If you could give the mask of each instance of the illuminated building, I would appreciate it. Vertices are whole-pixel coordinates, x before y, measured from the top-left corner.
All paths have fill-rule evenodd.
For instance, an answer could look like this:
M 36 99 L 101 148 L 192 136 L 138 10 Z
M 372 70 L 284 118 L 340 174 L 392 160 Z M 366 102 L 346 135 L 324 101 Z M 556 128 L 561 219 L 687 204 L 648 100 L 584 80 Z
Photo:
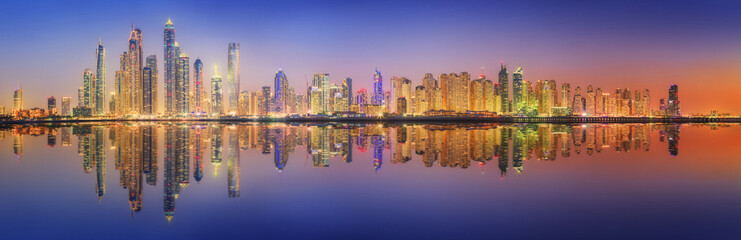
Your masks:
M 470 100 L 469 96 L 470 80 L 470 76 L 466 71 L 459 74 L 453 73 L 449 74 L 441 74 L 439 78 L 442 86 L 442 91 L 443 109 L 461 113 L 463 113 L 469 110 L 469 106 Z
M 219 75 L 218 66 L 214 65 L 215 72 L 211 79 L 211 96 L 212 114 L 220 115 L 224 113 L 223 100 L 223 96 L 222 79 L 220 73 Z
M 261 99 L 261 93 L 258 91 L 253 91 L 255 92 L 250 92 L 249 100 L 249 104 L 248 115 L 258 115 L 260 112 L 260 106 L 262 106 Z
M 348 77 L 349 78 L 345 78 L 342 83 L 342 91 L 343 97 L 347 98 L 348 109 L 350 108 L 348 107 L 352 104 L 353 98 L 353 92 L 352 79 Z
M 153 82 L 157 81 L 153 77 L 153 69 L 147 66 L 142 69 L 143 89 L 144 90 L 143 95 L 142 106 L 143 104 L 142 114 L 153 114 L 153 102 L 157 100 L 154 99 L 151 91 Z
M 415 88 L 415 90 L 413 103 L 414 105 L 413 109 L 413 113 L 421 115 L 422 114 L 427 111 L 429 106 L 428 103 L 426 99 L 426 92 L 427 94 L 425 87 L 422 85 L 420 85 Z
M 470 85 L 469 102 L 469 106 L 468 111 L 484 111 L 486 108 L 486 103 L 484 85 L 484 79 L 482 74 L 482 77 L 478 79 L 471 81 Z
M 359 107 L 359 112 L 363 112 L 364 106 L 369 105 L 370 103 L 368 98 L 368 94 L 366 89 L 362 88 L 358 90 L 355 95 L 356 99 L 355 102 Z
M 507 66 L 503 64 L 503 61 L 501 64 L 501 68 L 498 75 L 499 77 L 499 90 L 498 94 L 501 98 L 500 106 L 501 106 L 500 112 L 504 113 L 508 113 L 510 112 L 509 101 L 509 82 L 508 77 Z
M 176 106 L 175 95 L 175 87 L 176 67 L 178 55 L 176 55 L 175 48 L 175 32 L 174 25 L 169 17 L 165 25 L 164 34 L 164 64 L 166 92 L 165 97 L 165 114 L 172 114 L 176 113 L 175 104 Z
M 270 113 L 271 106 L 272 95 L 271 88 L 268 86 L 263 86 L 262 89 L 262 97 L 260 103 L 261 101 L 260 113 L 258 114 L 262 115 L 266 115 Z
M 192 100 L 193 104 L 191 107 L 193 113 L 198 115 L 200 114 L 204 114 L 205 112 L 203 105 L 206 98 L 205 90 L 203 85 L 204 78 L 203 63 L 199 58 L 195 60 L 193 65 L 194 75 L 194 87 L 193 96 L 194 96 Z
M 331 110 L 329 104 L 330 96 L 329 92 L 330 88 L 329 79 L 329 73 L 315 73 L 313 76 L 312 85 L 310 89 L 309 89 L 311 105 L 311 113 L 316 114 L 322 114 L 327 113 Z
M 95 81 L 96 83 L 95 77 L 90 69 L 85 69 L 83 73 L 83 96 L 82 100 L 83 100 L 82 106 L 93 108 L 95 107 Z
M 402 97 L 400 98 L 398 98 L 396 102 L 396 112 L 399 114 L 406 114 L 407 112 L 407 102 L 406 98 Z
M 100 40 L 96 49 L 96 72 L 94 93 L 91 97 L 95 99 L 94 101 L 95 105 L 89 107 L 94 107 L 94 113 L 100 115 L 105 114 L 106 94 L 106 64 L 105 49 Z
M 605 112 L 605 103 L 602 90 L 601 88 L 597 88 L 594 93 L 595 97 L 594 105 L 595 103 L 595 109 L 594 114 L 598 116 L 600 116 L 604 114 Z
M 239 106 L 238 111 L 238 115 L 249 115 L 249 104 L 250 92 L 244 90 L 240 92 Z
M 561 102 L 560 106 L 563 107 L 572 108 L 573 106 L 573 99 L 571 91 L 571 88 L 569 83 L 563 83 L 561 89 Z
M 23 90 L 19 82 L 18 86 L 20 87 L 14 91 L 14 95 L 13 100 L 14 101 L 13 108 L 14 111 L 19 111 L 23 109 Z
M 62 116 L 69 116 L 71 113 L 72 115 L 72 98 L 70 97 L 62 97 Z
M 127 56 L 129 61 L 128 68 L 131 85 L 128 89 L 131 93 L 130 97 L 131 99 L 131 105 L 129 114 L 138 114 L 142 113 L 143 105 L 143 86 L 142 72 L 144 60 L 143 56 L 142 39 L 142 32 L 139 28 L 133 29 L 133 24 L 128 44 L 128 52 Z
M 383 79 L 381 75 L 381 72 L 376 69 L 373 75 L 373 91 L 371 99 L 371 104 L 378 105 L 383 105 L 384 103 L 384 98 Z
M 513 103 L 512 101 L 513 108 L 513 112 L 518 113 L 522 113 L 526 107 L 527 99 L 522 97 L 526 94 L 527 89 L 523 89 L 523 71 L 521 66 L 518 66 L 516 70 L 513 73 L 512 77 L 513 81 L 512 80 L 513 89 L 512 87 Z
M 143 85 L 142 114 L 152 115 L 157 113 L 157 86 L 158 79 L 157 60 L 155 55 L 151 55 L 146 58 L 146 67 L 142 68 L 143 81 Z
M 274 90 L 275 88 L 273 103 L 273 111 L 276 113 L 286 113 L 286 108 L 288 84 L 286 75 L 281 68 L 275 73 L 274 84 Z
M 681 115 L 680 106 L 680 102 L 678 98 L 678 87 L 675 83 L 670 86 L 669 92 L 668 99 L 666 106 L 666 116 L 669 117 L 680 117 Z
M 188 53 L 181 52 L 177 64 L 177 70 L 176 75 L 177 77 L 175 85 L 176 103 L 176 112 L 179 114 L 186 114 L 190 113 L 190 100 L 189 96 L 190 90 L 189 85 L 190 66 Z
M 57 107 L 56 102 L 56 98 L 52 96 L 52 97 L 47 98 L 47 109 L 49 113 L 49 115 L 56 115 L 58 110 Z
M 229 43 L 228 46 L 227 77 L 228 89 L 229 113 L 236 113 L 238 110 L 238 105 L 240 86 L 240 43 Z
M 486 79 L 484 75 L 480 75 L 481 79 L 483 79 L 483 106 L 482 111 L 494 112 L 496 111 L 495 106 L 495 91 L 493 81 Z

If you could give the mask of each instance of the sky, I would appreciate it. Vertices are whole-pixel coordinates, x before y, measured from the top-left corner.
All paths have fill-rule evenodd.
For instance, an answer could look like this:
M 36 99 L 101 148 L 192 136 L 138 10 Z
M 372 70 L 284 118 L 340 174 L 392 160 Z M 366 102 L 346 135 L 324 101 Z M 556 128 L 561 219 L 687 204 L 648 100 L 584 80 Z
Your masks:
M 12 108 L 12 92 L 20 81 L 23 87 L 25 107 L 46 107 L 46 97 L 72 96 L 74 105 L 84 69 L 95 67 L 95 51 L 99 37 L 107 51 L 107 91 L 113 90 L 114 72 L 119 69 L 119 55 L 125 51 L 132 24 L 143 31 L 144 56 L 157 55 L 159 72 L 163 73 L 163 29 L 168 17 L 175 23 L 177 41 L 193 62 L 199 57 L 206 66 L 205 75 L 210 78 L 216 64 L 225 77 L 228 42 L 238 42 L 241 47 L 241 89 L 255 91 L 262 86 L 272 86 L 275 72 L 281 67 L 286 73 L 290 84 L 298 91 L 304 90 L 313 73 L 329 73 L 331 82 L 339 83 L 346 77 L 352 78 L 355 89 L 370 88 L 375 67 L 382 72 L 387 90 L 392 76 L 407 77 L 417 86 L 426 72 L 436 74 L 466 71 L 476 76 L 484 72 L 492 80 L 503 61 L 513 71 L 516 66 L 523 66 L 525 80 L 553 79 L 559 84 L 566 82 L 584 88 L 589 84 L 611 93 L 615 88 L 650 89 L 654 109 L 660 98 L 665 98 L 670 84 L 678 84 L 683 113 L 718 111 L 741 113 L 741 40 L 741 2 L 729 0 L 679 1 L 413 1 L 285 1 L 7 1 L 0 14 L 0 105 Z M 159 74 L 160 112 L 163 106 L 164 74 Z

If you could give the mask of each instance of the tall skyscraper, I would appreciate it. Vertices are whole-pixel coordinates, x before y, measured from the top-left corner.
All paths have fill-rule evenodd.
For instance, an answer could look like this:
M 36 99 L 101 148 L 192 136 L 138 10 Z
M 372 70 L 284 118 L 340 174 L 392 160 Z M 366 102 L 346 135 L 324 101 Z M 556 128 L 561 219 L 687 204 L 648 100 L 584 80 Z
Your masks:
M 275 73 L 274 84 L 275 91 L 274 94 L 273 107 L 273 111 L 277 113 L 286 113 L 286 92 L 288 89 L 288 84 L 286 75 L 281 68 Z
M 236 113 L 238 110 L 238 105 L 240 86 L 240 43 L 228 43 L 228 50 L 227 76 L 228 88 L 229 110 L 228 112 L 232 113 Z
M 224 114 L 223 101 L 222 78 L 218 70 L 218 66 L 214 65 L 215 72 L 211 79 L 211 97 L 212 113 L 217 115 Z
M 189 94 L 190 93 L 189 86 L 189 73 L 190 75 L 189 66 L 189 57 L 187 53 L 181 51 L 178 64 L 178 71 L 177 75 L 179 79 L 176 83 L 176 90 L 177 98 L 176 96 L 177 104 L 177 113 L 182 114 L 187 114 L 190 112 L 190 108 L 189 103 L 190 103 Z
M 61 115 L 63 116 L 67 116 L 71 115 L 71 97 L 62 97 L 61 106 Z
M 196 114 L 201 114 L 205 112 L 203 108 L 204 102 L 204 98 L 206 97 L 204 88 L 203 83 L 204 79 L 203 64 L 200 59 L 196 59 L 193 66 L 194 70 L 194 92 L 193 97 L 194 95 L 193 104 L 194 102 L 193 111 Z
M 330 94 L 329 93 L 330 86 L 329 81 L 329 73 L 315 73 L 313 76 L 312 85 L 310 95 L 311 112 L 315 114 L 327 113 L 332 110 L 329 107 Z
M 376 69 L 373 76 L 373 94 L 371 100 L 371 104 L 378 105 L 382 105 L 384 104 L 384 100 L 383 79 L 381 73 L 378 69 Z
M 680 117 L 681 115 L 680 106 L 680 102 L 678 98 L 678 87 L 676 84 L 672 84 L 669 90 L 669 94 L 666 109 L 666 116 L 671 117 Z
M 501 112 L 504 113 L 510 112 L 509 109 L 509 84 L 508 77 L 507 66 L 503 64 L 503 61 L 501 64 L 501 68 L 499 74 L 499 90 L 498 94 L 501 98 Z
M 513 108 L 513 112 L 520 113 L 524 111 L 526 99 L 523 99 L 523 78 L 522 80 L 523 71 L 520 65 L 513 74 Z
M 273 99 L 272 95 L 273 95 L 269 86 L 263 86 L 262 89 L 262 99 L 261 104 L 262 108 L 260 110 L 260 115 L 265 115 L 269 114 L 271 107 L 271 100 Z
M 58 110 L 57 107 L 56 102 L 56 98 L 52 96 L 48 98 L 47 99 L 47 109 L 50 115 L 56 115 Z
M 347 105 L 345 108 L 347 112 L 348 111 L 350 110 L 350 106 L 352 103 L 353 98 L 352 91 L 352 79 L 348 77 L 343 80 L 342 85 L 342 97 L 346 99 L 345 101 Z
M 95 107 L 95 77 L 90 69 L 85 69 L 83 73 L 83 99 L 82 97 L 83 102 L 82 106 L 93 108 Z
M 164 34 L 164 56 L 165 86 L 166 90 L 165 97 L 165 114 L 173 114 L 176 112 L 175 107 L 175 79 L 176 63 L 178 57 L 175 52 L 175 32 L 174 25 L 169 17 L 165 25 Z
M 143 79 L 142 73 L 144 58 L 143 60 L 142 37 L 142 32 L 139 28 L 133 29 L 133 24 L 129 40 L 128 57 L 129 63 L 128 68 L 132 86 L 130 87 L 131 97 L 131 107 L 130 114 L 139 114 L 142 112 L 143 100 Z
M 144 114 L 158 114 L 158 79 L 157 60 L 156 55 L 151 55 L 146 58 L 146 66 L 150 68 L 151 72 L 151 81 L 147 84 L 145 84 L 144 93 L 148 100 L 144 102 L 145 105 L 149 104 L 149 111 L 145 111 Z
M 153 74 L 153 69 L 148 66 L 143 68 L 142 72 L 143 78 L 143 105 L 142 114 L 154 114 L 153 107 L 153 103 L 155 100 L 151 90 L 152 90 L 152 86 L 155 81 Z
M 100 115 L 105 114 L 106 96 L 106 64 L 105 49 L 100 40 L 96 49 L 96 57 L 97 55 L 96 63 L 96 72 L 95 91 L 94 96 L 95 100 L 94 113 Z

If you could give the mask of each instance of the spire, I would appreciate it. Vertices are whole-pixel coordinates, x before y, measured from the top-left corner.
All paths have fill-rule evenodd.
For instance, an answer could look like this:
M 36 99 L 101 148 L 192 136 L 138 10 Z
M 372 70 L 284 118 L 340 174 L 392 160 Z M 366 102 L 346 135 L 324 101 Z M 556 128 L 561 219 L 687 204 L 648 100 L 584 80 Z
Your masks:
M 218 69 L 218 65 L 216 64 L 214 64 L 214 67 L 215 71 L 214 76 L 219 77 L 220 77 L 220 74 Z
M 170 17 L 168 17 L 166 24 L 167 25 L 174 25 L 173 22 L 172 22 Z
M 99 40 L 98 45 L 101 45 L 101 37 L 99 34 Z

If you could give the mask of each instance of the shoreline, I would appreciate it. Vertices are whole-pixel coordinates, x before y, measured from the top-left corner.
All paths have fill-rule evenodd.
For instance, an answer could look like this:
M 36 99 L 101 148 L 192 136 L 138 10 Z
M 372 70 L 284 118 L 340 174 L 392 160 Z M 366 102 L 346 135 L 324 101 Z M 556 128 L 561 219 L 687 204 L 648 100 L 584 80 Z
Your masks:
M 408 117 L 393 116 L 389 117 L 343 117 L 333 118 L 329 117 L 261 118 L 164 118 L 142 119 L 55 119 L 29 120 L 18 120 L 0 121 L 0 125 L 25 124 L 54 123 L 78 123 L 109 122 L 256 122 L 265 123 L 276 122 L 299 123 L 310 123 L 314 122 L 321 123 L 335 122 L 342 123 L 352 123 L 357 122 L 364 123 L 375 122 L 430 123 L 550 123 L 564 123 L 568 124 L 589 123 L 741 123 L 741 118 L 721 118 L 699 117 L 660 118 L 638 117 L 478 117 L 456 116 L 428 116 Z

